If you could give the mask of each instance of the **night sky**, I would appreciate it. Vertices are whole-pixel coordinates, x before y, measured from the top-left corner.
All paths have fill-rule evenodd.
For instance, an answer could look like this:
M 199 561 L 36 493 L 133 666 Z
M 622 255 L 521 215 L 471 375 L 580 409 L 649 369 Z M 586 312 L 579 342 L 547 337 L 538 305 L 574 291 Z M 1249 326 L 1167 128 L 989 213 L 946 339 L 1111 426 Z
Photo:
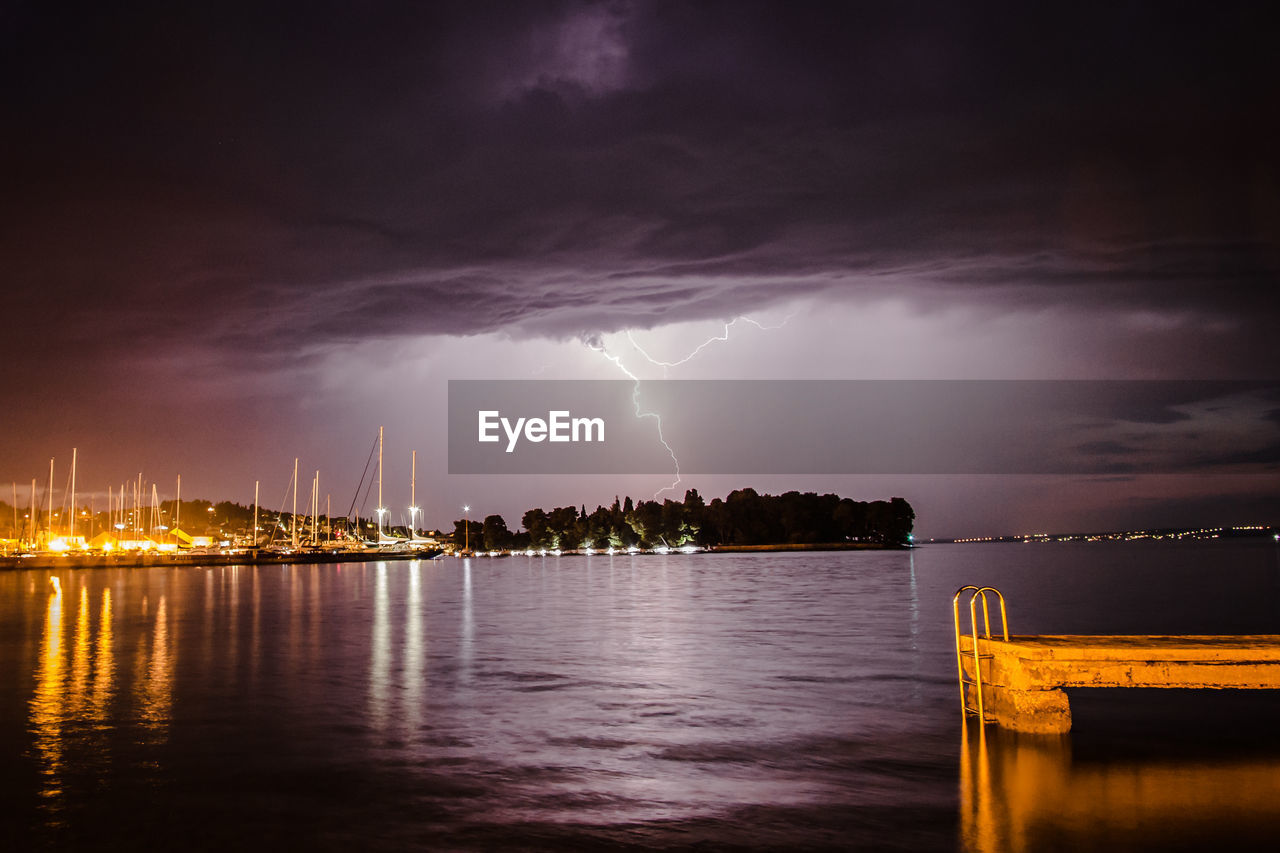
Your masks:
M 735 2 L 5 4 L 0 11 L 0 66 L 5 82 L 0 248 L 5 323 L 0 342 L 5 387 L 0 482 L 46 480 L 49 456 L 58 457 L 57 489 L 78 446 L 80 492 L 104 492 L 141 472 L 168 498 L 180 473 L 184 496 L 249 500 L 259 479 L 265 506 L 278 507 L 297 455 L 345 512 L 379 424 L 387 426 L 387 505 L 408 504 L 409 450 L 418 450 L 418 497 L 430 526 L 499 511 L 514 528 L 529 506 L 610 503 L 617 492 L 648 498 L 671 478 L 447 476 L 443 411 L 448 378 L 622 378 L 600 346 L 639 376 L 668 378 L 1277 379 L 1280 264 L 1280 68 L 1266 4 L 788 4 Z M 1274 467 L 1219 466 L 1172 477 L 687 476 L 672 497 L 695 485 L 709 499 L 736 487 L 833 491 L 859 499 L 907 496 L 925 536 L 1280 520 L 1280 480 Z M 644 361 L 678 361 L 712 336 L 725 336 L 676 368 Z M 1259 415 L 1280 430 L 1280 405 Z

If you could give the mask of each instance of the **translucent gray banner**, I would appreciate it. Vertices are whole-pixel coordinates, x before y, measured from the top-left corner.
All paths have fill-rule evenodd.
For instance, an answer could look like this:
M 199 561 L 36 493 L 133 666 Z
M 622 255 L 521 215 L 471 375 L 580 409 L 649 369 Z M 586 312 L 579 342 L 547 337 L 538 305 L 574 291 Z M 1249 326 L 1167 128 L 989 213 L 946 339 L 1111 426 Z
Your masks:
M 449 469 L 452 474 L 653 474 L 673 472 L 676 458 L 682 472 L 709 474 L 1126 474 L 1280 470 L 1280 381 L 803 380 L 609 381 L 454 380 L 449 382 Z

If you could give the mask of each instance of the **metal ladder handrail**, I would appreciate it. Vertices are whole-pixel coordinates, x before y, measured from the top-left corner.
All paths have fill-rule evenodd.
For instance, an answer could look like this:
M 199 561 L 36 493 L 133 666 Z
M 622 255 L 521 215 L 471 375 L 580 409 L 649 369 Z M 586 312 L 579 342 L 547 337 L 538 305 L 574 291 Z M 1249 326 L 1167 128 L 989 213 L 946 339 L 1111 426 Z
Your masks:
M 975 714 L 984 725 L 988 721 L 985 715 L 982 685 L 981 658 L 992 658 L 991 654 L 980 654 L 978 644 L 979 636 L 977 618 L 977 601 L 982 600 L 984 633 L 983 638 L 993 641 L 990 624 L 988 593 L 993 593 L 997 596 L 1000 608 L 1003 641 L 1009 642 L 1007 614 L 1004 598 L 997 588 L 986 586 L 967 585 L 958 589 L 953 598 L 953 614 L 958 675 L 961 700 L 962 715 Z M 960 623 L 960 597 L 967 591 L 971 591 L 969 603 L 974 679 L 966 679 L 963 669 L 962 633 Z M 970 707 L 965 689 L 967 684 L 974 684 L 977 701 L 977 708 Z

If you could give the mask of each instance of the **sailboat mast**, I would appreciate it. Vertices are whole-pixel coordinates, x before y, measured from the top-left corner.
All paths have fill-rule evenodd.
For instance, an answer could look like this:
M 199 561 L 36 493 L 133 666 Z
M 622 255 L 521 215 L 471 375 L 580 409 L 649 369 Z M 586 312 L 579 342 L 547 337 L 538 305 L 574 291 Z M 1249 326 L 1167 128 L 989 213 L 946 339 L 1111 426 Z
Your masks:
M 175 529 L 180 526 L 181 486 L 181 475 L 177 474 L 177 479 L 174 518 L 174 523 L 173 525 Z
M 50 469 L 48 491 L 47 537 L 46 540 L 46 547 L 53 537 L 53 528 L 52 524 L 53 514 L 53 489 L 54 467 L 54 459 L 50 458 Z
M 297 488 L 298 458 L 295 458 L 295 463 L 293 475 L 293 495 L 292 508 L 291 529 L 292 547 L 296 549 L 298 546 L 297 521 Z
M 313 545 L 319 545 L 318 522 L 318 491 L 319 471 L 317 470 L 313 479 L 312 500 L 312 541 Z
M 378 480 L 379 484 L 378 499 L 378 537 L 381 541 L 382 533 L 382 520 L 385 510 L 383 502 L 383 428 L 381 425 L 379 431 L 378 458 Z
M 416 514 L 419 509 L 416 502 L 416 449 L 411 452 L 411 499 L 410 512 L 411 516 L 410 531 L 410 541 L 416 539 Z
M 258 514 L 259 492 L 259 481 L 255 481 L 255 492 L 252 535 L 253 539 L 253 544 L 256 548 L 258 541 Z
M 73 456 L 70 491 L 71 491 L 69 534 L 69 538 L 74 539 L 75 533 L 75 518 L 76 514 L 75 499 L 75 487 L 77 448 L 73 448 Z

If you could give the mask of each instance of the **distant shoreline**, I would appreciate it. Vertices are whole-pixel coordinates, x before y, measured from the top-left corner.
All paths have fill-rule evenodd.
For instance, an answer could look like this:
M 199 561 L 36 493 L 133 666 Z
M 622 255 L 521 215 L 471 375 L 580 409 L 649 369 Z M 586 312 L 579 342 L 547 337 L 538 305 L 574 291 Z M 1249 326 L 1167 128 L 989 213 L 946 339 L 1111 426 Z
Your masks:
M 905 550 L 908 546 L 867 543 L 834 542 L 836 543 L 786 543 L 751 545 L 718 545 L 709 549 L 711 553 L 766 552 L 811 551 L 869 550 Z
M 426 559 L 443 555 L 433 549 L 428 553 L 360 551 L 273 553 L 261 553 L 255 556 L 244 553 L 228 554 L 149 554 L 129 553 L 107 554 L 44 554 L 25 556 L 0 556 L 0 570 L 24 570 L 119 568 L 201 567 L 236 565 L 307 564 Z M 721 545 L 699 550 L 700 553 L 749 553 L 816 552 L 867 550 L 904 550 L 911 546 L 889 545 L 874 543 L 833 542 L 829 543 L 782 543 L 751 545 Z M 500 556 L 520 556 L 525 552 L 502 551 Z M 577 551 L 569 551 L 562 556 L 586 556 Z M 617 555 L 625 556 L 628 552 L 622 551 Z M 482 553 L 472 556 L 488 556 Z

